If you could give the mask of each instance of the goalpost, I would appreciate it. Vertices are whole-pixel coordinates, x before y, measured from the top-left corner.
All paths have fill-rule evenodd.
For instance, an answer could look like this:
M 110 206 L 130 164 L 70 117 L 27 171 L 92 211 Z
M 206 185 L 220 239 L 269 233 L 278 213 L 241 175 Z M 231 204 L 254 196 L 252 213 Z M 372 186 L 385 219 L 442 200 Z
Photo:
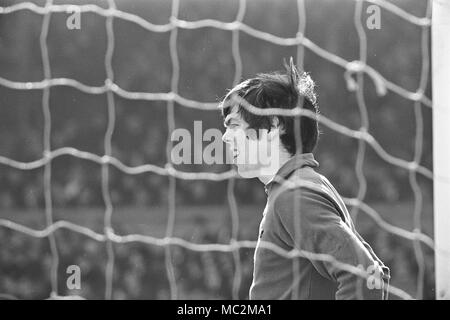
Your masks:
M 434 182 L 434 233 L 436 247 L 435 258 L 436 296 L 437 299 L 450 299 L 450 210 L 446 199 L 450 196 L 450 150 L 449 146 L 450 128 L 448 124 L 450 120 L 450 93 L 449 89 L 450 65 L 448 58 L 450 57 L 450 44 L 447 40 L 450 33 L 450 1 L 433 1 L 432 16 L 432 60 L 433 82 L 432 94 L 433 96 L 433 160 Z

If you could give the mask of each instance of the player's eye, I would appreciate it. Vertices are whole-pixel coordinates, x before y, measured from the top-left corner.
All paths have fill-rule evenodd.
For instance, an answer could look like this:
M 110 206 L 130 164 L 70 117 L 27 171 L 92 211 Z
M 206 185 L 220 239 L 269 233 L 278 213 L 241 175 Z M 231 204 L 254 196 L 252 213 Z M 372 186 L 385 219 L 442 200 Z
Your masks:
M 245 132 L 247 140 L 248 139 L 254 140 L 257 139 L 257 136 L 255 131 L 253 130 L 246 130 Z

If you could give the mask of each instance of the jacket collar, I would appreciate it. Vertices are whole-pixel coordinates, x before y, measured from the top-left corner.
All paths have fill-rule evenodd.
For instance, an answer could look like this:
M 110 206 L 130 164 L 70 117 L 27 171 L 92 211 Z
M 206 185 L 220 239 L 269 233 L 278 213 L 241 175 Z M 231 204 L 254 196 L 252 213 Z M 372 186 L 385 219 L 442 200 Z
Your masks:
M 314 168 L 319 166 L 319 163 L 315 159 L 312 153 L 306 153 L 302 154 L 296 154 L 285 163 L 283 164 L 275 175 L 265 186 L 266 194 L 269 194 L 275 184 L 280 183 L 283 179 L 287 179 L 294 171 L 303 167 L 308 166 Z

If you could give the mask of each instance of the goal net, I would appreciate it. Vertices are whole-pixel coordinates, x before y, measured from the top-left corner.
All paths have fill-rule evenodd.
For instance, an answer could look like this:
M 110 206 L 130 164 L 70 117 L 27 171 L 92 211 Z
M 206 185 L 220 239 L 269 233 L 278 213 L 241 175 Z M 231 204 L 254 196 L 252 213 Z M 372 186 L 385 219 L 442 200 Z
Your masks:
M 48 1 L 2 1 L 0 9 L 0 85 L 4 98 L 1 103 L 3 141 L 0 148 L 1 203 L 0 230 L 1 234 L 0 291 L 5 298 L 28 298 L 34 287 L 27 283 L 27 271 L 47 284 L 47 298 L 95 298 L 101 285 L 104 299 L 141 297 L 140 293 L 127 290 L 147 281 L 154 298 L 203 297 L 212 290 L 221 291 L 220 297 L 238 299 L 247 297 L 256 234 L 244 237 L 241 228 L 250 214 L 254 220 L 261 215 L 245 206 L 247 197 L 263 203 L 262 188 L 241 180 L 232 167 L 208 166 L 190 169 L 171 162 L 172 132 L 196 117 L 212 128 L 219 122 L 218 99 L 226 89 L 259 72 L 281 69 L 283 58 L 293 57 L 298 68 L 309 72 L 318 84 L 321 136 L 317 157 L 324 171 L 343 196 L 357 227 L 391 268 L 392 280 L 388 290 L 391 298 L 416 299 L 434 298 L 434 255 L 438 253 L 433 239 L 432 220 L 431 122 L 430 47 L 431 1 L 356 0 L 342 2 L 297 0 L 275 5 L 267 1 L 260 5 L 250 0 L 205 3 L 201 1 L 154 1 L 131 4 L 116 0 L 76 3 Z M 228 211 L 225 236 L 196 238 L 194 231 L 179 235 L 176 230 L 177 219 L 198 219 L 200 228 L 209 228 L 202 215 L 188 215 L 183 203 L 197 198 L 195 209 L 205 202 L 214 217 Z M 118 232 L 120 221 L 131 219 L 121 208 L 122 203 L 140 207 L 156 203 L 164 208 L 165 221 L 148 232 Z M 97 254 L 104 255 L 104 263 L 95 267 L 81 263 L 82 283 L 91 281 L 82 276 L 86 269 L 101 268 L 102 276 L 92 271 L 90 278 L 97 288 L 88 292 L 66 289 L 68 257 L 73 251 L 95 260 Z M 95 227 L 66 218 L 61 212 L 71 204 L 75 207 L 102 205 L 101 223 Z M 367 271 L 337 261 L 334 257 L 294 250 L 288 252 L 269 243 L 263 243 L 267 248 L 294 260 L 299 256 L 328 261 L 365 279 L 371 276 Z M 39 228 L 13 215 L 22 208 L 42 208 L 43 225 Z M 13 270 L 8 260 L 21 250 L 31 252 L 20 261 L 30 269 Z M 36 237 L 49 242 L 47 249 L 31 244 Z M 44 263 L 31 250 L 48 250 Z M 190 264 L 201 271 L 187 273 L 181 269 Z M 226 198 L 228 209 L 216 201 L 221 194 Z M 293 110 L 291 116 L 315 116 Z M 125 264 L 133 270 L 130 277 L 125 276 Z M 145 247 L 158 248 L 151 254 L 145 253 Z M 32 262 L 44 264 L 32 269 Z M 83 137 L 78 140 L 63 137 Z

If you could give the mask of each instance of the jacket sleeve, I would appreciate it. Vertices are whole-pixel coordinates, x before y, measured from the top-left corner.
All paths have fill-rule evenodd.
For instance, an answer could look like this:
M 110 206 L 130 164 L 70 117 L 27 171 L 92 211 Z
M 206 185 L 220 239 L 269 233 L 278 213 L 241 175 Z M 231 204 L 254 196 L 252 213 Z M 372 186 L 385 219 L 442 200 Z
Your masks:
M 358 236 L 340 217 L 339 213 L 333 203 L 322 194 L 305 188 L 285 191 L 278 196 L 274 203 L 274 210 L 280 222 L 282 231 L 280 235 L 283 240 L 294 248 L 317 254 L 323 254 L 333 258 L 338 262 L 356 267 L 359 267 L 373 275 L 367 279 L 361 277 L 349 271 L 343 269 L 331 261 L 309 258 L 310 261 L 319 274 L 337 283 L 336 299 L 382 299 L 384 283 L 380 275 L 382 272 L 378 262 L 372 256 L 365 245 Z

